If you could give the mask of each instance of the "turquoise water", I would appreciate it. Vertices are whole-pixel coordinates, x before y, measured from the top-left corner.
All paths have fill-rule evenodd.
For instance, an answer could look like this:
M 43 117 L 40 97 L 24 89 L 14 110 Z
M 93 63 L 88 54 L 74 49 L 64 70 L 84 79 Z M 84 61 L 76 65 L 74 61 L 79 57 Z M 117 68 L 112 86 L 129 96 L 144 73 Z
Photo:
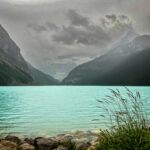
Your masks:
M 95 99 L 100 99 L 106 97 L 104 96 L 110 94 L 109 88 L 115 89 L 116 87 L 98 86 L 39 86 L 21 87 L 17 87 L 0 87 L 0 135 L 3 136 L 9 134 L 21 136 L 45 136 L 50 135 L 50 136 L 69 132 L 73 130 L 96 130 L 99 128 L 105 128 L 109 123 L 107 119 L 100 118 L 99 115 L 104 111 L 96 106 L 103 105 L 99 103 Z M 141 94 L 145 103 L 144 110 L 150 112 L 150 101 L 147 100 L 150 99 L 150 87 L 128 87 L 133 91 L 138 90 Z M 117 87 L 119 89 L 122 91 L 125 89 L 122 87 Z

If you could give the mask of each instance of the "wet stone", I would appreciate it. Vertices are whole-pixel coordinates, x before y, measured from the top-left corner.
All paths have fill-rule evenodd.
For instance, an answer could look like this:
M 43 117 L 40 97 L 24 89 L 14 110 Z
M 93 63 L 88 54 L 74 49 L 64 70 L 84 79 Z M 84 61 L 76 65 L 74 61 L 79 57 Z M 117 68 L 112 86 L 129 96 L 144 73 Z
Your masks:
M 27 143 L 25 143 L 23 144 L 18 147 L 22 150 L 35 150 L 35 147 Z
M 9 136 L 11 135 L 7 136 L 6 135 L 5 140 L 13 142 L 19 144 L 21 143 L 21 141 L 18 137 L 14 136 Z
M 59 144 L 60 143 L 51 139 L 45 138 L 36 138 L 35 141 L 35 146 L 40 149 L 45 150 L 50 149 L 54 149 L 58 147 Z

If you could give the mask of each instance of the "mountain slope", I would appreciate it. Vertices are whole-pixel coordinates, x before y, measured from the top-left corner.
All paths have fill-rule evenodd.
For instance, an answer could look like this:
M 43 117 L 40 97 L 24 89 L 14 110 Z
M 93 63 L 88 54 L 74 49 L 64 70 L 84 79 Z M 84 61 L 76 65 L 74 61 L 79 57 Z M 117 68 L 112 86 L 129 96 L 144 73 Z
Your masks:
M 19 67 L 15 67 L 4 62 L 0 61 L 0 85 L 11 85 L 9 84 L 13 85 L 20 84 L 24 85 L 32 82 L 33 80 L 32 76 L 18 68 Z
M 16 44 L 10 37 L 6 30 L 0 25 L 0 60 L 7 63 L 8 64 L 10 64 L 19 68 L 24 71 L 29 73 L 29 70 L 27 65 L 25 61 L 20 52 L 20 50 Z
M 150 49 L 147 49 L 136 53 L 132 55 L 128 58 L 125 60 L 114 69 L 106 74 L 106 75 L 101 78 L 99 78 L 95 80 L 93 80 L 93 84 L 96 85 L 133 85 L 140 85 L 138 86 L 150 85 Z
M 23 57 L 20 52 L 20 50 L 16 44 L 10 37 L 6 30 L 0 25 L 0 85 L 42 85 L 49 85 L 58 84 L 58 81 L 52 77 L 43 73 L 37 69 L 28 64 Z
M 59 84 L 59 81 L 55 79 L 49 75 L 46 74 L 33 67 L 33 66 L 29 64 L 28 66 L 30 70 L 32 76 L 34 80 L 33 84 L 38 85 L 55 85 Z
M 150 48 L 150 36 L 146 35 L 145 36 L 141 36 L 137 37 L 130 42 L 124 42 L 123 44 L 119 44 L 114 48 L 105 54 L 87 63 L 81 65 L 72 70 L 70 73 L 63 81 L 64 84 L 84 85 L 123 85 L 121 84 L 128 85 L 135 85 L 135 83 L 128 82 L 128 78 L 130 80 L 126 74 L 130 72 L 124 72 L 126 77 L 126 82 L 121 81 L 125 78 L 123 78 L 117 81 L 114 78 L 118 78 L 117 74 L 122 74 L 123 70 L 121 70 L 118 66 L 127 61 L 130 57 L 131 56 L 136 55 L 136 54 L 141 52 L 145 49 L 146 49 Z M 129 69 L 128 71 L 134 70 L 136 68 L 131 68 L 133 69 Z M 139 83 L 136 79 L 136 84 L 140 84 L 141 80 Z M 124 69 L 126 67 L 122 65 L 122 69 Z M 117 75 L 113 77 L 109 75 L 113 75 L 113 74 Z M 143 77 L 145 76 L 144 72 L 143 74 L 142 72 Z M 136 61 L 138 60 L 134 59 L 135 62 L 138 62 Z M 133 75 L 136 76 L 136 74 Z M 106 79 L 107 77 L 107 81 Z

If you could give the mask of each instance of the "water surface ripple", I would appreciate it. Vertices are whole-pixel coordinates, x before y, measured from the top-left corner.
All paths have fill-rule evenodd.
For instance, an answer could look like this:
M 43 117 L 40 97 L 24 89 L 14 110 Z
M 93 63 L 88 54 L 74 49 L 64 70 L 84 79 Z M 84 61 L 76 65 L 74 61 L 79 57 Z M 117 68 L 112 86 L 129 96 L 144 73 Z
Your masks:
M 0 135 L 3 136 L 10 134 L 22 136 L 39 136 L 54 135 L 59 134 L 66 133 L 73 130 L 96 130 L 99 128 L 105 128 L 109 121 L 103 119 L 98 116 L 103 111 L 96 106 L 104 104 L 100 104 L 95 100 L 103 98 L 111 92 L 108 89 L 112 88 L 113 89 L 117 88 L 124 91 L 124 87 L 95 86 L 38 86 L 22 87 L 16 86 L 18 87 L 0 87 Z M 129 87 L 132 91 L 139 90 L 146 104 L 144 107 L 144 109 L 150 112 L 150 87 Z M 97 122 L 96 119 L 101 119 Z

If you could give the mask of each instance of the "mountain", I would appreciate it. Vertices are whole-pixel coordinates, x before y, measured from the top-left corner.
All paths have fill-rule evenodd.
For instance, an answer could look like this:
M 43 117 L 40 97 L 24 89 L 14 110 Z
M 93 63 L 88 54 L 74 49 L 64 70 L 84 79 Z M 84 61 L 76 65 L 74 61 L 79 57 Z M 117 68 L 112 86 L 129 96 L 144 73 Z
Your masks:
M 44 73 L 33 67 L 32 65 L 28 64 L 28 66 L 30 70 L 32 76 L 34 80 L 33 84 L 34 83 L 36 85 L 58 85 L 59 83 L 59 81 L 55 79 L 51 76 Z
M 8 64 L 12 64 L 10 65 L 15 66 L 19 68 L 24 71 L 29 73 L 28 65 L 27 64 L 22 56 L 20 52 L 20 50 L 16 44 L 10 37 L 6 30 L 0 25 L 0 60 L 7 63 Z
M 140 36 L 136 37 L 130 41 L 128 42 L 124 40 L 124 43 L 122 39 L 121 39 L 119 43 L 105 54 L 89 62 L 83 64 L 79 66 L 72 70 L 69 74 L 63 81 L 64 84 L 75 85 L 150 85 L 148 81 L 150 78 L 150 76 L 147 80 L 147 84 L 145 81 L 145 77 L 150 74 L 145 70 L 144 69 L 150 68 L 150 61 L 147 56 L 147 54 L 150 58 L 149 52 L 150 48 L 150 36 L 148 35 L 143 35 L 145 36 Z M 124 37 L 124 39 L 129 39 L 125 37 Z
M 48 75 L 43 73 L 37 69 L 35 68 L 27 62 L 25 60 L 21 54 L 19 47 L 16 44 L 10 37 L 6 30 L 0 25 L 0 85 L 45 85 L 58 84 L 58 81 L 52 77 Z
M 93 81 L 93 84 L 97 85 L 101 84 L 102 85 L 132 85 L 136 86 L 140 85 L 141 86 L 150 85 L 150 48 L 149 48 L 136 53 L 130 56 L 116 67 L 116 68 L 112 70 L 104 76 L 103 77 L 98 79 L 98 80 Z
M 119 42 L 117 42 L 118 47 L 120 45 L 126 44 L 130 42 L 136 38 L 136 37 L 141 36 L 135 32 L 134 29 L 131 29 L 127 31 L 123 36 Z M 116 47 L 116 46 L 115 45 L 115 47 Z
M 0 85 L 13 85 L 24 84 L 28 84 L 33 82 L 33 80 L 32 76 L 19 68 L 15 66 L 9 64 L 3 61 L 0 61 Z

